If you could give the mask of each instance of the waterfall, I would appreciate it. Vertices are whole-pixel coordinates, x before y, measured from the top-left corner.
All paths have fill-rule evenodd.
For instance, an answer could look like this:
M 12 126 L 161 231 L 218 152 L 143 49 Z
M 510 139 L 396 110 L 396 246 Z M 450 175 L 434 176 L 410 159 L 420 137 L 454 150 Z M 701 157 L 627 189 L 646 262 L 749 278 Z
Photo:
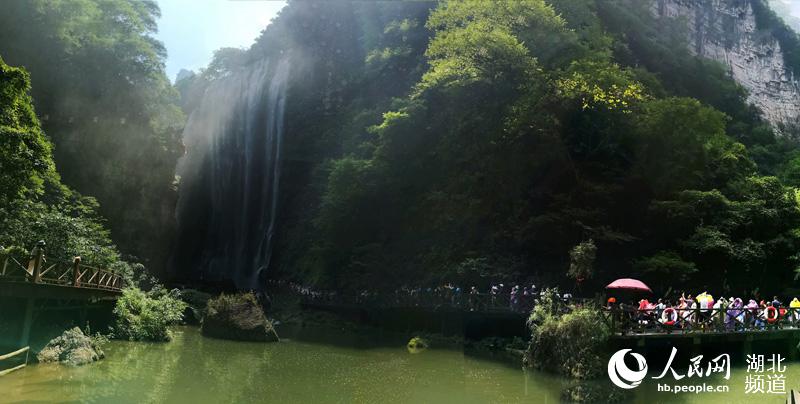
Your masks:
M 172 266 L 177 278 L 208 281 L 233 281 L 238 289 L 256 288 L 259 272 L 267 269 L 270 263 L 278 210 L 281 152 L 284 133 L 284 109 L 290 63 L 284 59 L 274 63 L 264 60 L 215 80 L 206 91 L 200 105 L 190 116 L 183 135 L 187 151 L 179 163 L 177 172 L 180 177 L 179 201 L 177 206 L 178 242 Z

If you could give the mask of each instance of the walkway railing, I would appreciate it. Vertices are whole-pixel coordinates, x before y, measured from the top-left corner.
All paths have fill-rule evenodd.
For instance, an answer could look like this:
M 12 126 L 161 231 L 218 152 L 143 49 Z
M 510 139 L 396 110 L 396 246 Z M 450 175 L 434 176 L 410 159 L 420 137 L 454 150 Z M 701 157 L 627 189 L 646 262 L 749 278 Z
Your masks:
M 412 308 L 443 309 L 448 308 L 486 312 L 509 312 L 530 313 L 536 296 L 519 294 L 513 298 L 508 291 L 496 294 L 488 293 L 481 293 L 457 292 L 453 290 L 413 290 L 381 293 L 377 292 L 365 292 L 353 295 L 342 294 L 334 292 L 325 292 L 306 290 L 295 290 L 283 284 L 272 284 L 269 293 L 275 295 L 288 294 L 298 297 L 306 304 L 325 306 L 342 305 L 350 305 L 373 308 Z
M 621 308 L 603 309 L 604 320 L 614 334 L 621 335 L 639 335 L 681 333 L 725 333 L 787 329 L 800 329 L 800 308 L 774 308 L 770 306 L 766 308 L 760 307 L 755 309 L 741 308 L 681 309 L 675 308 L 655 309 Z
M 3 254 L 0 250 L 0 280 L 69 286 L 79 288 L 100 289 L 104 290 L 121 291 L 126 285 L 121 275 L 111 271 L 81 264 L 81 257 L 75 257 L 72 263 L 55 263 L 48 265 L 44 255 L 44 247 L 41 242 L 32 251 L 27 265 L 23 265 L 18 259 L 8 254 Z
M 24 353 L 25 354 L 25 358 L 24 362 L 20 364 L 4 370 L 0 371 L 0 376 L 3 376 L 15 371 L 23 368 L 27 366 L 28 361 L 29 345 L 20 349 L 10 353 L 4 355 L 0 355 L 0 361 L 4 361 L 15 357 L 20 355 Z

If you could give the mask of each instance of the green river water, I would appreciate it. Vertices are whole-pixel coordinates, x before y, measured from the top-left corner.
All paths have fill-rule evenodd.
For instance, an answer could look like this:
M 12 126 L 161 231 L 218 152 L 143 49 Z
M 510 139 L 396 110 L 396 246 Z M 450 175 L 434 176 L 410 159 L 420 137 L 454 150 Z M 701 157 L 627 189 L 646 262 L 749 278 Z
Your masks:
M 388 347 L 357 347 L 344 344 L 320 344 L 293 340 L 269 344 L 234 342 L 205 338 L 193 327 L 176 328 L 172 343 L 157 344 L 113 341 L 105 348 L 107 358 L 92 365 L 76 368 L 47 364 L 34 365 L 0 378 L 0 402 L 187 403 L 348 403 L 352 402 L 375 403 L 558 403 L 561 390 L 570 382 L 541 372 L 523 371 L 506 363 L 475 358 L 458 350 L 430 349 L 418 354 L 410 354 L 403 345 Z M 634 402 L 738 403 L 785 402 L 785 395 L 744 395 L 746 369 L 734 368 L 728 382 L 731 393 L 672 394 L 655 391 L 655 385 L 647 381 L 635 390 Z M 789 364 L 786 374 L 786 389 L 800 386 L 800 364 Z

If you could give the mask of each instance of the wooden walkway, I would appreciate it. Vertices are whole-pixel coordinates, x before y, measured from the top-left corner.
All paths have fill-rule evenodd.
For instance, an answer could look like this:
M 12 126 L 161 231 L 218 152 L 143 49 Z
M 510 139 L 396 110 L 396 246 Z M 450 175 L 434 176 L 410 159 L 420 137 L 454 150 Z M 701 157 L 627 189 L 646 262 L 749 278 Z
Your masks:
M 719 337 L 724 336 L 734 340 L 738 337 L 758 336 L 758 339 L 783 339 L 789 337 L 800 336 L 800 328 L 794 327 L 788 327 L 786 328 L 779 328 L 759 330 L 755 329 L 748 330 L 714 331 L 706 331 L 706 332 L 687 330 L 687 331 L 680 330 L 668 333 L 655 331 L 627 334 L 614 334 L 612 338 L 621 339 L 634 339 L 643 338 L 662 339 L 685 338 L 708 337 Z
M 0 249 L 0 298 L 20 299 L 24 301 L 23 322 L 18 346 L 28 346 L 35 312 L 56 309 L 62 310 L 73 309 L 85 309 L 99 304 L 103 301 L 114 301 L 120 296 L 125 285 L 123 277 L 115 272 L 82 264 L 80 257 L 75 257 L 71 263 L 48 263 L 45 257 L 44 242 L 40 241 L 27 257 L 15 256 L 6 250 Z
M 800 340 L 800 309 L 796 308 L 765 309 L 761 308 L 750 310 L 743 308 L 719 308 L 706 310 L 696 309 L 675 310 L 666 314 L 662 311 L 629 309 L 625 310 L 616 309 L 604 310 L 604 320 L 612 332 L 612 339 L 622 343 L 634 342 L 639 346 L 645 346 L 651 342 L 655 344 L 668 343 L 691 343 L 696 345 L 715 344 L 722 342 L 741 342 L 746 346 L 757 341 L 770 341 L 776 343 L 783 341 L 796 345 Z
M 26 265 L 10 254 L 3 254 L 0 250 L 0 297 L 33 298 L 76 299 L 80 300 L 115 299 L 126 285 L 121 275 L 111 271 L 82 264 L 80 257 L 75 257 L 72 263 L 51 263 L 46 262 L 43 243 L 39 243 L 32 251 Z

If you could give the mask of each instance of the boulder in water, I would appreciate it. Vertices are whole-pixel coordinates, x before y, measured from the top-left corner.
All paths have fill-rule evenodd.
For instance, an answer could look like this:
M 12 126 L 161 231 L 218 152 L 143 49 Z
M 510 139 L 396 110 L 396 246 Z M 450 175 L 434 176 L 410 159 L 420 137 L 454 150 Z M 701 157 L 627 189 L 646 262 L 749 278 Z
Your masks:
M 419 353 L 423 351 L 429 347 L 428 342 L 424 339 L 420 337 L 414 337 L 408 342 L 407 347 L 409 353 L 415 353 L 413 354 Z
M 253 293 L 241 293 L 232 295 L 223 294 L 216 298 L 209 300 L 202 323 L 201 329 L 202 335 L 216 338 L 247 341 L 277 341 L 278 337 L 271 322 L 267 319 L 259 302 Z
M 77 326 L 65 331 L 62 335 L 51 340 L 37 355 L 38 362 L 58 362 L 74 366 L 78 366 L 90 363 L 104 358 L 104 354 L 96 342 L 90 337 L 85 335 Z

